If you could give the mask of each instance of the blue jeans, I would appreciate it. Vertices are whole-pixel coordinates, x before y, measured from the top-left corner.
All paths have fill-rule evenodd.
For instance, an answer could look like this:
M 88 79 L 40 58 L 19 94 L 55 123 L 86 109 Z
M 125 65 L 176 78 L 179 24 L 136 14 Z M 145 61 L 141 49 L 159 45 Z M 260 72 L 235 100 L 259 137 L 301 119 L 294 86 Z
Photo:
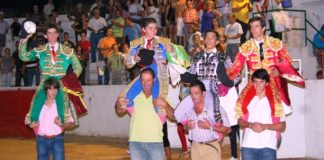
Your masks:
M 243 147 L 242 146 L 241 151 L 242 160 L 276 160 L 277 156 L 276 155 L 276 150 L 269 148 L 260 148 L 262 149 L 248 148 Z
M 163 143 L 161 142 L 154 143 L 142 142 L 129 142 L 129 148 L 131 160 L 164 160 L 165 158 L 164 154 L 164 150 Z
M 97 47 L 100 40 L 103 36 L 103 33 L 101 32 L 97 33 L 91 32 L 90 36 L 91 50 L 91 62 L 96 62 L 97 58 L 97 54 L 96 56 L 97 51 Z
M 34 68 L 32 69 L 27 69 L 25 70 L 27 81 L 27 86 L 32 86 L 33 84 L 33 77 L 35 76 L 36 81 L 36 85 L 39 85 L 40 81 L 40 73 L 38 68 Z
M 37 149 L 37 160 L 48 160 L 50 159 L 50 155 L 52 152 L 53 160 L 64 160 L 64 135 L 62 134 L 60 134 L 55 137 L 50 139 L 43 136 L 38 136 L 36 137 Z

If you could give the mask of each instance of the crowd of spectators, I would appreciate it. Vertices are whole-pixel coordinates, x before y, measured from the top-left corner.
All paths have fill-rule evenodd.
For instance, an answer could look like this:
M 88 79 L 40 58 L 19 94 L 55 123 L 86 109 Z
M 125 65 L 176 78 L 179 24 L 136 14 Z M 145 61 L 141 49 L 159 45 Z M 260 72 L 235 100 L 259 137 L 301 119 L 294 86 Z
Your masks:
M 11 54 L 11 50 L 5 49 L 4 54 L 3 51 L 6 46 L 6 33 L 11 30 L 11 37 L 15 43 L 19 41 L 20 31 L 25 21 L 33 21 L 37 26 L 37 32 L 29 43 L 29 49 L 46 43 L 43 34 L 43 25 L 50 23 L 56 24 L 61 30 L 60 41 L 69 46 L 75 49 L 84 69 L 87 70 L 90 63 L 97 63 L 98 69 L 98 84 L 126 84 L 138 74 L 138 66 L 130 70 L 127 66 L 117 67 L 117 65 L 126 63 L 118 61 L 127 61 L 128 53 L 129 42 L 142 36 L 141 25 L 141 19 L 145 17 L 151 17 L 157 19 L 158 35 L 169 38 L 173 43 L 185 46 L 189 57 L 205 49 L 202 36 L 205 31 L 214 30 L 220 35 L 220 44 L 233 61 L 239 46 L 247 40 L 248 22 L 252 12 L 261 11 L 267 9 L 269 4 L 269 0 L 264 0 L 260 1 L 254 0 L 105 0 L 96 0 L 91 6 L 87 7 L 81 2 L 77 3 L 70 9 L 65 10 L 67 16 L 74 31 L 75 41 L 70 39 L 71 35 L 61 27 L 62 20 L 58 13 L 60 6 L 53 4 L 53 0 L 48 0 L 48 3 L 43 6 L 34 5 L 31 12 L 26 12 L 24 22 L 18 23 L 18 17 L 14 15 L 12 24 L 8 24 L 4 19 L 4 12 L 0 12 L 0 54 L 3 58 L 0 62 L 7 61 L 5 54 Z M 19 61 L 16 50 L 12 57 L 16 70 L 16 79 L 15 86 L 20 86 L 22 79 L 25 86 L 31 86 L 33 81 L 34 76 L 38 85 L 39 81 L 39 70 L 37 61 L 27 63 Z M 6 72 L 14 73 L 13 67 L 1 67 L 1 78 L 5 87 L 11 84 L 4 79 L 11 80 L 11 75 Z M 123 78 L 123 81 L 109 81 L 119 73 L 127 73 L 127 78 Z M 86 77 L 87 72 L 84 71 L 80 78 L 80 80 L 83 85 L 87 84 Z M 274 0 L 274 4 L 278 3 L 278 0 Z M 5 66 L 2 62 L 0 66 Z

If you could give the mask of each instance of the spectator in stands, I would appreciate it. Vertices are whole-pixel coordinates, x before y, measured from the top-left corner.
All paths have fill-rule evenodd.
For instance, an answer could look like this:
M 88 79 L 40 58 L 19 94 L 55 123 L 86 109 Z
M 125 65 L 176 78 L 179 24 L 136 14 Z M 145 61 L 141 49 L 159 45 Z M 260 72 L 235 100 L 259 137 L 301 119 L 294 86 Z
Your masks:
M 196 55 L 196 54 L 205 50 L 205 48 L 202 41 L 203 41 L 203 39 L 200 34 L 201 33 L 197 33 L 193 35 L 193 46 L 189 49 L 189 53 L 188 51 L 190 57 L 192 57 Z
M 314 35 L 313 40 L 313 42 L 315 46 L 313 48 L 313 54 L 316 58 L 317 62 L 317 65 L 318 69 L 322 69 L 323 67 L 322 56 L 324 56 L 324 23 L 321 27 L 320 31 Z
M 20 38 L 19 35 L 21 28 L 21 26 L 19 22 L 18 23 L 18 18 L 19 17 L 15 16 L 13 17 L 13 21 L 10 27 L 11 31 L 11 35 L 13 43 L 14 42 L 19 41 Z
M 198 29 L 198 25 L 196 24 L 192 24 L 188 25 L 188 32 L 190 36 L 189 37 L 188 43 L 186 45 L 186 49 L 188 52 L 190 48 L 194 45 L 193 42 L 193 36 L 196 34 L 200 34 L 201 36 L 201 32 L 197 31 L 200 29 Z
M 229 24 L 226 27 L 225 32 L 225 36 L 227 40 L 227 47 L 226 52 L 229 57 L 230 57 L 232 62 L 234 61 L 235 57 L 239 50 L 240 44 L 241 34 L 242 36 L 243 32 L 241 24 L 235 21 L 236 19 L 234 14 L 229 14 L 228 17 Z
M 91 51 L 91 46 L 90 42 L 86 39 L 86 32 L 82 32 L 80 36 L 80 41 L 78 41 L 77 45 L 80 45 L 82 49 L 83 57 L 83 64 L 81 64 L 85 69 L 87 68 L 89 59 L 90 49 Z
M 5 47 L 6 43 L 6 34 L 8 33 L 9 29 L 9 25 L 7 21 L 5 20 L 4 19 L 4 12 L 0 12 L 0 57 L 2 56 L 2 52 L 4 47 Z
M 54 24 L 58 26 L 60 35 L 60 39 L 62 40 L 62 37 L 63 29 L 61 25 L 62 24 L 62 20 L 59 16 L 58 14 L 58 10 L 54 9 L 55 10 L 52 10 L 50 17 L 49 23 Z M 43 30 L 40 31 L 43 32 Z M 44 22 L 43 20 L 42 22 Z
M 188 30 L 190 29 L 188 29 L 190 24 L 198 24 L 198 22 L 199 18 L 198 13 L 194 7 L 193 9 L 193 1 L 191 0 L 187 0 L 186 3 L 186 7 L 182 14 L 183 19 L 184 23 L 185 24 L 183 28 L 184 36 L 184 44 L 187 44 L 189 37 L 190 36 Z
M 138 24 L 141 24 L 141 18 L 143 17 L 141 17 L 143 13 L 143 8 L 139 2 L 139 0 L 134 0 L 132 4 L 129 6 L 128 10 L 130 14 L 130 19 L 131 17 L 132 21 Z
M 232 13 L 231 4 L 230 5 L 231 1 L 232 0 L 215 0 L 217 1 L 216 3 L 216 7 L 219 12 L 223 14 L 222 15 L 219 22 L 220 22 L 220 26 L 225 28 L 228 23 L 227 15 L 231 13 Z
M 162 3 L 159 6 L 160 16 L 161 22 L 162 32 L 162 36 L 167 37 L 167 29 L 168 27 L 169 29 L 169 25 L 167 28 L 166 20 L 167 12 L 167 1 L 169 0 L 163 0 L 159 1 Z
M 118 49 L 119 47 L 117 43 L 116 43 L 112 45 L 112 54 L 109 56 L 108 61 L 108 67 L 111 74 L 111 81 L 112 85 L 124 85 L 128 84 L 129 80 L 128 79 L 128 73 L 125 66 L 126 65 L 125 62 L 126 62 L 124 58 L 125 58 L 122 54 Z
M 68 32 L 64 32 L 63 36 L 64 40 L 62 41 L 62 45 L 63 44 L 71 48 L 75 49 L 75 44 L 70 40 L 70 36 Z
M 21 86 L 21 82 L 23 79 L 24 86 L 27 86 L 27 79 L 24 73 L 25 71 L 25 65 L 23 61 L 21 59 L 20 61 L 19 55 L 19 51 L 18 49 L 19 45 L 19 41 L 18 41 L 14 44 L 16 45 L 16 49 L 13 53 L 12 57 L 14 60 L 16 68 L 15 75 L 15 86 L 17 87 Z
M 86 60 L 87 62 L 85 55 L 85 54 L 82 49 L 82 46 L 78 44 L 76 47 L 75 52 L 75 53 L 79 60 L 82 67 L 82 71 L 79 77 L 79 82 L 80 80 L 81 85 L 85 85 L 86 84 L 85 82 L 85 78 L 86 64 L 87 66 Z
M 86 15 L 86 13 L 84 9 L 83 10 L 83 6 L 82 3 L 77 3 L 77 4 L 73 9 L 71 13 L 70 13 L 68 17 L 69 19 L 74 21 L 77 22 L 81 21 L 81 17 L 83 13 L 84 14 Z
M 123 31 L 124 42 L 129 42 L 133 41 L 133 40 L 138 38 L 141 37 L 141 26 L 138 24 L 133 22 L 131 18 L 126 18 L 125 22 L 125 27 Z
M 34 5 L 33 8 L 33 12 L 30 17 L 31 21 L 32 21 L 37 25 L 41 24 L 40 23 L 40 21 L 43 21 L 44 23 L 44 19 L 42 13 L 39 12 L 39 7 L 38 5 Z
M 105 73 L 102 75 L 99 74 L 98 79 L 99 84 L 103 84 L 107 85 L 109 83 L 110 75 L 107 65 L 108 59 L 112 52 L 112 48 L 113 44 L 117 43 L 115 38 L 112 33 L 112 29 L 111 28 L 107 28 L 105 31 L 105 37 L 101 38 L 99 42 L 97 47 L 99 52 L 98 65 L 99 69 L 100 69 Z
M 10 87 L 13 72 L 14 66 L 15 68 L 14 60 L 11 56 L 11 53 L 9 48 L 5 48 L 4 51 L 4 55 L 5 56 L 1 57 L 0 64 L 0 73 L 4 88 L 5 87 Z
M 129 0 L 127 0 L 125 4 L 126 5 L 122 5 L 122 10 L 123 8 L 122 13 L 122 17 L 124 17 L 126 19 L 130 17 L 130 15 L 129 11 L 128 11 L 131 4 L 131 1 Z
M 101 38 L 98 44 L 98 49 L 100 53 L 104 58 L 108 58 L 111 54 L 112 52 L 112 48 L 113 44 L 116 44 L 117 43 L 116 39 L 113 35 L 113 31 L 111 27 L 108 27 L 105 31 L 105 37 Z
M 218 36 L 223 36 L 225 31 L 225 27 L 224 29 L 221 25 L 220 27 L 219 20 L 216 18 L 215 17 L 212 21 L 212 29 L 220 35 Z
M 90 33 L 91 51 L 91 62 L 96 62 L 97 58 L 96 51 L 96 49 L 98 45 L 99 40 L 102 38 L 104 34 L 103 33 L 104 30 L 107 25 L 106 20 L 102 17 L 100 15 L 100 10 L 98 9 L 94 9 L 93 13 L 93 17 L 89 20 L 88 27 L 88 29 L 92 32 Z
M 175 2 L 171 1 L 172 5 L 174 5 L 175 10 L 176 14 L 176 33 L 177 39 L 176 43 L 180 45 L 185 45 L 185 41 L 184 39 L 185 33 L 184 29 L 185 25 L 183 14 L 185 9 L 186 9 L 186 3 L 183 3 L 183 1 L 177 1 Z
M 177 35 L 176 30 L 177 32 L 176 27 L 177 27 L 176 20 L 176 3 L 174 3 L 170 0 L 168 0 L 166 14 L 167 14 L 166 17 L 166 25 L 168 26 L 169 32 L 169 37 L 172 43 L 176 43 L 176 39 Z
M 246 40 L 246 36 L 247 32 L 249 29 L 249 13 L 252 11 L 253 7 L 250 1 L 251 0 L 232 0 L 232 12 L 236 18 L 236 22 L 240 23 L 242 27 L 243 31 L 243 33 L 241 36 L 241 40 L 240 38 L 241 44 L 245 42 Z
M 82 13 L 81 17 L 82 18 L 78 20 L 74 20 L 72 25 L 71 26 L 72 28 L 75 32 L 75 37 L 77 43 L 79 39 L 79 35 L 83 32 L 87 32 L 87 31 L 89 20 L 86 14 L 84 13 Z
M 48 3 L 44 5 L 43 10 L 44 18 L 45 22 L 48 22 L 50 14 L 51 14 L 52 10 L 56 9 L 55 8 L 54 3 L 53 5 L 53 0 L 49 0 L 46 2 Z
M 220 18 L 222 15 L 218 10 L 214 9 L 214 5 L 215 6 L 213 1 L 209 1 L 205 3 L 205 7 L 204 11 L 202 15 L 201 28 L 201 32 L 203 35 L 206 31 L 211 30 L 213 25 L 212 22 L 214 18 L 220 19 Z
M 160 36 L 159 32 L 160 33 L 162 28 L 161 21 L 161 17 L 159 7 L 157 0 L 149 0 L 147 12 L 147 17 L 150 17 L 156 19 L 157 23 L 158 31 L 158 33 Z
M 123 42 L 123 32 L 125 23 L 125 19 L 121 16 L 121 10 L 117 10 L 115 14 L 115 17 L 111 20 L 112 24 L 112 28 L 111 26 L 113 32 L 113 36 L 115 37 L 117 42 L 120 44 L 124 43 Z

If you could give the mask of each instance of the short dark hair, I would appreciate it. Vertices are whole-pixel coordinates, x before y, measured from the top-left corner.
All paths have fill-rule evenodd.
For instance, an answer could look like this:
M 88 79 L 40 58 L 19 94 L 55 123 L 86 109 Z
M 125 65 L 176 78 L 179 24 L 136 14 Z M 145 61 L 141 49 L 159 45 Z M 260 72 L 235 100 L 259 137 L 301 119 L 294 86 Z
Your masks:
M 270 82 L 270 78 L 268 73 L 267 70 L 266 70 L 262 68 L 261 69 L 257 69 L 252 75 L 252 82 L 255 78 L 264 80 L 268 83 Z
M 146 67 L 148 68 L 143 69 L 140 74 L 140 80 L 142 78 L 142 74 L 148 72 L 146 73 L 150 73 L 153 79 L 155 79 L 155 75 L 154 71 L 150 68 Z
M 45 80 L 44 85 L 44 90 L 46 94 L 47 92 L 47 90 L 53 87 L 53 88 L 58 89 L 60 88 L 60 84 L 59 84 L 58 80 L 57 80 L 53 78 L 48 78 L 50 79 Z
M 148 26 L 149 24 L 154 23 L 156 24 L 158 22 L 153 18 L 144 18 L 142 19 L 142 23 L 141 27 L 144 28 Z
M 190 88 L 198 86 L 199 87 L 201 91 L 205 92 L 206 90 L 204 83 L 199 80 L 197 80 L 195 81 L 190 84 Z
M 258 21 L 260 22 L 262 28 L 266 27 L 266 23 L 264 19 L 265 18 L 259 17 L 252 17 L 249 21 L 249 28 L 250 26 L 253 22 Z
M 49 29 L 55 29 L 58 33 L 59 31 L 58 26 L 55 24 L 50 23 L 48 24 L 47 24 L 44 30 L 44 34 L 46 34 Z
M 206 38 L 207 34 L 207 33 L 211 33 L 215 34 L 216 40 L 220 39 L 219 38 L 219 36 L 218 32 L 217 32 L 213 30 L 209 30 L 205 32 L 204 35 L 204 40 Z

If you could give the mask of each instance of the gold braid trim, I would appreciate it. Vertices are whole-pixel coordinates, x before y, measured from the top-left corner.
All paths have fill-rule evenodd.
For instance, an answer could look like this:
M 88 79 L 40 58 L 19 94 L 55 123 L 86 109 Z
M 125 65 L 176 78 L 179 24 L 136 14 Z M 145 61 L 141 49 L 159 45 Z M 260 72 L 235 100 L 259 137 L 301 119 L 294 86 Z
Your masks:
M 65 55 L 69 56 L 74 53 L 73 50 L 73 49 L 66 45 L 62 44 L 60 44 L 62 51 Z
M 37 52 L 45 51 L 46 50 L 46 46 L 48 45 L 41 45 L 38 47 L 33 49 Z
M 73 95 L 79 97 L 80 100 L 84 107 L 88 110 L 88 109 L 82 97 L 83 95 L 84 94 L 77 91 L 74 91 L 65 87 L 63 87 L 63 91 L 65 92 Z
M 271 50 L 276 51 L 277 51 L 281 50 L 283 46 L 282 41 L 277 38 L 272 37 L 268 36 L 266 36 L 264 40 L 264 41 L 268 43 L 264 43 L 269 45 L 268 46 Z
M 162 37 L 157 37 L 158 41 L 164 46 L 171 45 L 171 43 L 170 39 Z
M 241 47 L 239 49 L 240 53 L 244 55 L 246 57 L 251 53 L 253 52 L 253 45 L 254 47 L 252 40 L 249 40 L 247 41 L 241 45 Z
M 271 91 L 273 95 L 274 105 L 275 109 L 274 114 L 275 117 L 280 117 L 284 114 L 283 110 L 282 101 L 281 97 L 280 92 L 277 87 L 275 80 L 272 78 L 270 78 L 270 85 L 269 83 L 271 90 Z
M 130 42 L 130 49 L 137 47 L 139 45 L 144 43 L 144 39 L 142 38 L 138 38 Z
M 245 114 L 243 114 L 242 105 L 243 101 L 245 98 L 249 90 L 252 86 L 252 83 L 249 81 L 247 85 L 243 90 L 240 95 L 236 103 L 235 110 L 236 114 L 235 117 L 238 118 L 239 118 Z

